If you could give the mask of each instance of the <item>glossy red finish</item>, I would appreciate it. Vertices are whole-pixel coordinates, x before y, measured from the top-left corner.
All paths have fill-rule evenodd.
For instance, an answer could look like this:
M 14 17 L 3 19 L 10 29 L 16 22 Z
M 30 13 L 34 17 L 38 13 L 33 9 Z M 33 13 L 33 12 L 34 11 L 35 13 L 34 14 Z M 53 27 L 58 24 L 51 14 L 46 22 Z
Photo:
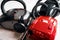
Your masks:
M 32 23 L 29 28 L 29 34 L 28 34 L 31 39 L 36 40 L 54 40 L 56 32 L 57 22 L 57 20 L 48 16 L 41 16 L 37 18 L 36 18 Z

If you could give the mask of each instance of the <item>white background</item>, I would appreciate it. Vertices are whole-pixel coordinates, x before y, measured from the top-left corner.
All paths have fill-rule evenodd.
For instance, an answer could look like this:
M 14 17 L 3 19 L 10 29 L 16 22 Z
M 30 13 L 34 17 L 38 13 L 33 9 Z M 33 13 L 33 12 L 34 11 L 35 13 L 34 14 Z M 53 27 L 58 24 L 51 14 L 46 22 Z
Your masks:
M 19 8 L 23 6 L 19 3 L 17 2 L 12 3 L 14 2 L 10 2 L 5 5 L 5 9 L 6 11 L 12 8 Z M 26 4 L 27 9 L 30 13 L 32 9 L 38 0 L 24 0 L 24 1 Z M 60 16 L 57 16 L 56 19 L 58 20 L 57 31 L 55 40 L 60 40 Z M 1 8 L 0 10 L 0 15 L 2 15 Z M 2 1 L 3 0 L 0 0 L 0 5 Z M 44 2 L 46 0 L 41 1 Z

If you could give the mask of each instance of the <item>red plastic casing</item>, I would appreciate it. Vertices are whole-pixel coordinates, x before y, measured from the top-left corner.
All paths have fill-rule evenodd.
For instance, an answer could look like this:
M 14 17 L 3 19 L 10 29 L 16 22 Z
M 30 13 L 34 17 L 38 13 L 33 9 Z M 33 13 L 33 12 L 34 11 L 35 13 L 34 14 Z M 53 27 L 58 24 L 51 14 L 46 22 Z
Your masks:
M 32 23 L 29 28 L 29 31 L 32 31 L 29 33 L 33 32 L 31 33 L 33 34 L 28 34 L 31 39 L 36 40 L 54 40 L 56 33 L 56 31 L 57 27 L 56 29 L 57 25 L 57 20 L 51 17 L 47 16 L 41 16 L 37 18 L 32 22 Z

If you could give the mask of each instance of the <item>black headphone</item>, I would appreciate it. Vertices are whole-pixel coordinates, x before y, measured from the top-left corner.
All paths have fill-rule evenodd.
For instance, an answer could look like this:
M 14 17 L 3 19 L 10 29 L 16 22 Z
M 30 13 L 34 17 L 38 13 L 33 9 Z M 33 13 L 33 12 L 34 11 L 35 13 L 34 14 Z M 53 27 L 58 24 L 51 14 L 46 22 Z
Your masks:
M 26 8 L 25 4 L 23 0 L 3 0 L 1 4 L 1 8 L 3 15 L 8 16 L 10 16 L 6 13 L 8 12 L 5 12 L 4 6 L 6 2 L 7 3 L 9 1 L 16 1 L 20 3 L 24 6 L 25 11 L 26 13 Z
M 39 16 L 47 16 L 56 17 L 58 13 L 58 11 L 57 10 L 53 10 L 53 13 L 51 15 L 50 13 L 51 9 L 54 5 L 56 5 L 54 6 L 59 8 L 58 2 L 56 1 L 47 0 L 45 3 L 48 7 L 47 7 L 43 5 L 42 6 L 40 10 L 38 12 L 37 9 L 38 6 L 36 6 L 40 3 L 39 2 L 35 5 L 32 11 L 32 15 L 34 19 Z M 54 12 L 55 12 L 56 13 L 54 13 Z
M 49 6 L 45 3 L 37 3 L 34 7 L 31 14 L 32 14 L 32 16 L 34 19 L 39 16 L 40 16 L 40 15 L 37 10 L 37 7 L 41 5 L 42 5 L 47 8 Z
M 24 15 L 28 12 L 26 11 L 26 6 L 23 0 L 3 0 L 1 4 L 1 9 L 3 14 L 3 17 L 0 18 L 1 19 L 1 22 L 3 20 L 4 23 L 5 21 L 18 21 L 16 23 L 14 23 L 15 25 L 13 26 L 13 28 L 11 28 L 9 27 L 9 28 L 5 27 L 5 28 L 7 28 L 7 29 L 14 29 L 17 30 L 16 27 L 18 28 L 18 26 L 20 27 L 19 25 L 23 26 L 22 24 L 24 24 L 24 22 L 23 22 L 24 20 L 23 20 Z M 20 3 L 23 5 L 24 9 L 11 9 L 7 11 L 6 13 L 4 8 L 5 3 L 7 3 L 8 1 L 16 1 Z M 14 13 L 15 11 L 24 10 L 24 14 L 23 15 L 21 15 L 21 18 L 17 20 L 14 20 L 14 15 L 10 15 L 8 13 Z M 17 26 L 15 26 L 17 24 Z M 20 28 L 19 30 L 21 30 Z M 12 10 L 10 11 L 10 10 Z M 18 24 L 20 24 L 18 25 Z M 24 29 L 22 28 L 22 29 Z
M 54 10 L 54 8 L 52 12 L 52 10 L 53 6 L 59 8 L 58 2 L 55 0 L 49 0 L 45 2 L 48 6 L 47 11 L 47 16 L 50 16 L 54 18 L 55 17 L 58 15 L 58 10 Z M 50 13 L 51 12 L 53 13 Z

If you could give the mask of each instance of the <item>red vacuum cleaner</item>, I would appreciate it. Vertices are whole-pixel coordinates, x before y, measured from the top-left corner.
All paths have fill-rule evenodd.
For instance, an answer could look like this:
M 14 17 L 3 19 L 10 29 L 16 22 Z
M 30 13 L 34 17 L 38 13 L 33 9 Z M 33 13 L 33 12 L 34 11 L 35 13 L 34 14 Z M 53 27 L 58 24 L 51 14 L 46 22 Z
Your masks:
M 55 18 L 57 16 L 58 13 L 57 12 L 58 12 L 58 10 L 57 11 L 58 7 L 56 6 L 56 7 L 53 7 L 53 5 L 56 5 L 51 3 L 50 1 L 47 2 L 47 1 L 45 3 L 39 3 L 35 6 L 33 11 L 37 9 L 38 6 L 40 6 L 40 5 L 45 5 L 45 6 L 42 6 L 41 9 L 40 9 L 41 11 L 39 11 L 37 12 L 36 10 L 35 13 L 34 12 L 32 12 L 33 13 L 33 17 L 35 20 L 33 20 L 33 22 L 30 24 L 30 26 L 29 26 L 28 37 L 34 40 L 54 40 L 55 39 L 56 31 L 57 30 L 57 20 Z M 50 5 L 48 5 L 47 3 L 49 3 L 50 2 Z M 46 6 L 48 6 L 47 8 Z M 44 8 L 46 8 L 45 10 Z M 52 10 L 54 10 L 52 11 Z M 46 5 L 47 4 L 47 5 Z M 52 5 L 51 4 L 52 4 Z M 57 7 L 57 8 L 56 8 Z M 35 8 L 36 8 L 36 9 Z M 38 15 L 38 16 L 37 16 Z
M 33 21 L 33 22 L 29 27 L 29 34 L 30 36 L 29 37 L 35 40 L 54 40 L 56 33 L 57 24 L 57 20 L 51 17 L 47 16 L 41 16 L 37 18 Z

